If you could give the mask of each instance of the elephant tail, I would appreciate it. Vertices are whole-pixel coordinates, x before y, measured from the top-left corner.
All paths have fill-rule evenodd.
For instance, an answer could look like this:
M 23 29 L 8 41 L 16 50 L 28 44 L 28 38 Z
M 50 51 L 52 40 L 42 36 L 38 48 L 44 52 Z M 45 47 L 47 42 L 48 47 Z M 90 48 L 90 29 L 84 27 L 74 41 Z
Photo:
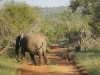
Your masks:
M 39 51 L 42 47 L 43 45 L 43 41 L 42 44 L 40 47 L 40 48 L 37 49 L 33 52 L 31 53 L 34 54 Z

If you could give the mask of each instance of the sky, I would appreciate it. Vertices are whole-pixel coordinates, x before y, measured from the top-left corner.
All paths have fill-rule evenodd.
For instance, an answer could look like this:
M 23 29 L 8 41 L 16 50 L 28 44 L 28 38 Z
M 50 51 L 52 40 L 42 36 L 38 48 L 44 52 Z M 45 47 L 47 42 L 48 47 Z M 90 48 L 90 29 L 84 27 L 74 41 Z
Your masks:
M 47 7 L 55 7 L 64 6 L 68 6 L 69 5 L 69 1 L 71 0 L 16 0 L 14 1 L 20 2 L 24 2 L 32 6 L 36 6 Z

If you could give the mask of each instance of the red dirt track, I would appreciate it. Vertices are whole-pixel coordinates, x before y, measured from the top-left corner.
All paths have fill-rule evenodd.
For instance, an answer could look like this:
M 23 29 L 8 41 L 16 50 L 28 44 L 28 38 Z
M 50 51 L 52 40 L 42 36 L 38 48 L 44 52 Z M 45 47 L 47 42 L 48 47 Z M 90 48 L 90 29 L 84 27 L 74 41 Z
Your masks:
M 36 66 L 32 65 L 34 66 L 30 65 L 28 65 L 20 67 L 18 70 L 18 71 L 17 75 L 80 75 L 79 71 L 78 73 L 78 70 L 75 69 L 73 65 L 72 67 L 72 65 L 66 66 L 64 61 L 62 61 L 60 56 L 58 55 L 64 50 L 66 49 L 64 48 L 60 48 L 56 46 L 60 46 L 56 44 L 51 45 L 54 47 L 52 48 L 56 47 L 58 49 L 51 49 L 50 52 L 47 53 L 49 59 L 51 63 L 51 65 Z

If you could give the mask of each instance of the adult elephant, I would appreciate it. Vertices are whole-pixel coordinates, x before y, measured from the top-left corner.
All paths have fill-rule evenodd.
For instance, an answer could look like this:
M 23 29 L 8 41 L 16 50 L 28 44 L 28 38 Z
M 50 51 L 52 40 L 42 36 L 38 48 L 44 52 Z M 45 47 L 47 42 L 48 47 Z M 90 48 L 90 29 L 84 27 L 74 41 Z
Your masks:
M 27 34 L 23 35 L 19 35 L 16 39 L 16 49 L 15 47 L 16 60 L 19 61 L 18 58 L 18 53 L 20 46 L 21 48 L 21 53 L 22 63 L 25 57 L 25 52 L 29 52 L 30 54 L 31 59 L 32 61 L 32 65 L 34 63 L 35 66 L 36 64 L 34 56 L 35 54 L 39 55 L 39 59 L 40 65 L 43 65 L 43 60 L 42 55 L 44 57 L 47 64 L 48 64 L 49 61 L 46 55 L 46 41 L 44 37 L 42 35 L 38 34 Z

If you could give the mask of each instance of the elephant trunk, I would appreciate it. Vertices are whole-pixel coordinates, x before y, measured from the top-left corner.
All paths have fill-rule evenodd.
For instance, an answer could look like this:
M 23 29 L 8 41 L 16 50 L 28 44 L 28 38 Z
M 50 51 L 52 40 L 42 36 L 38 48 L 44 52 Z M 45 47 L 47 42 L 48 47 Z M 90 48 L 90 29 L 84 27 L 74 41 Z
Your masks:
M 18 57 L 19 50 L 20 46 L 20 37 L 19 35 L 16 39 L 16 43 L 15 52 L 17 62 L 19 62 Z
M 62 55 L 62 59 L 66 59 L 67 57 L 67 53 L 65 53 Z
M 16 57 L 17 62 L 19 62 L 18 58 L 19 48 L 16 47 L 15 51 Z

